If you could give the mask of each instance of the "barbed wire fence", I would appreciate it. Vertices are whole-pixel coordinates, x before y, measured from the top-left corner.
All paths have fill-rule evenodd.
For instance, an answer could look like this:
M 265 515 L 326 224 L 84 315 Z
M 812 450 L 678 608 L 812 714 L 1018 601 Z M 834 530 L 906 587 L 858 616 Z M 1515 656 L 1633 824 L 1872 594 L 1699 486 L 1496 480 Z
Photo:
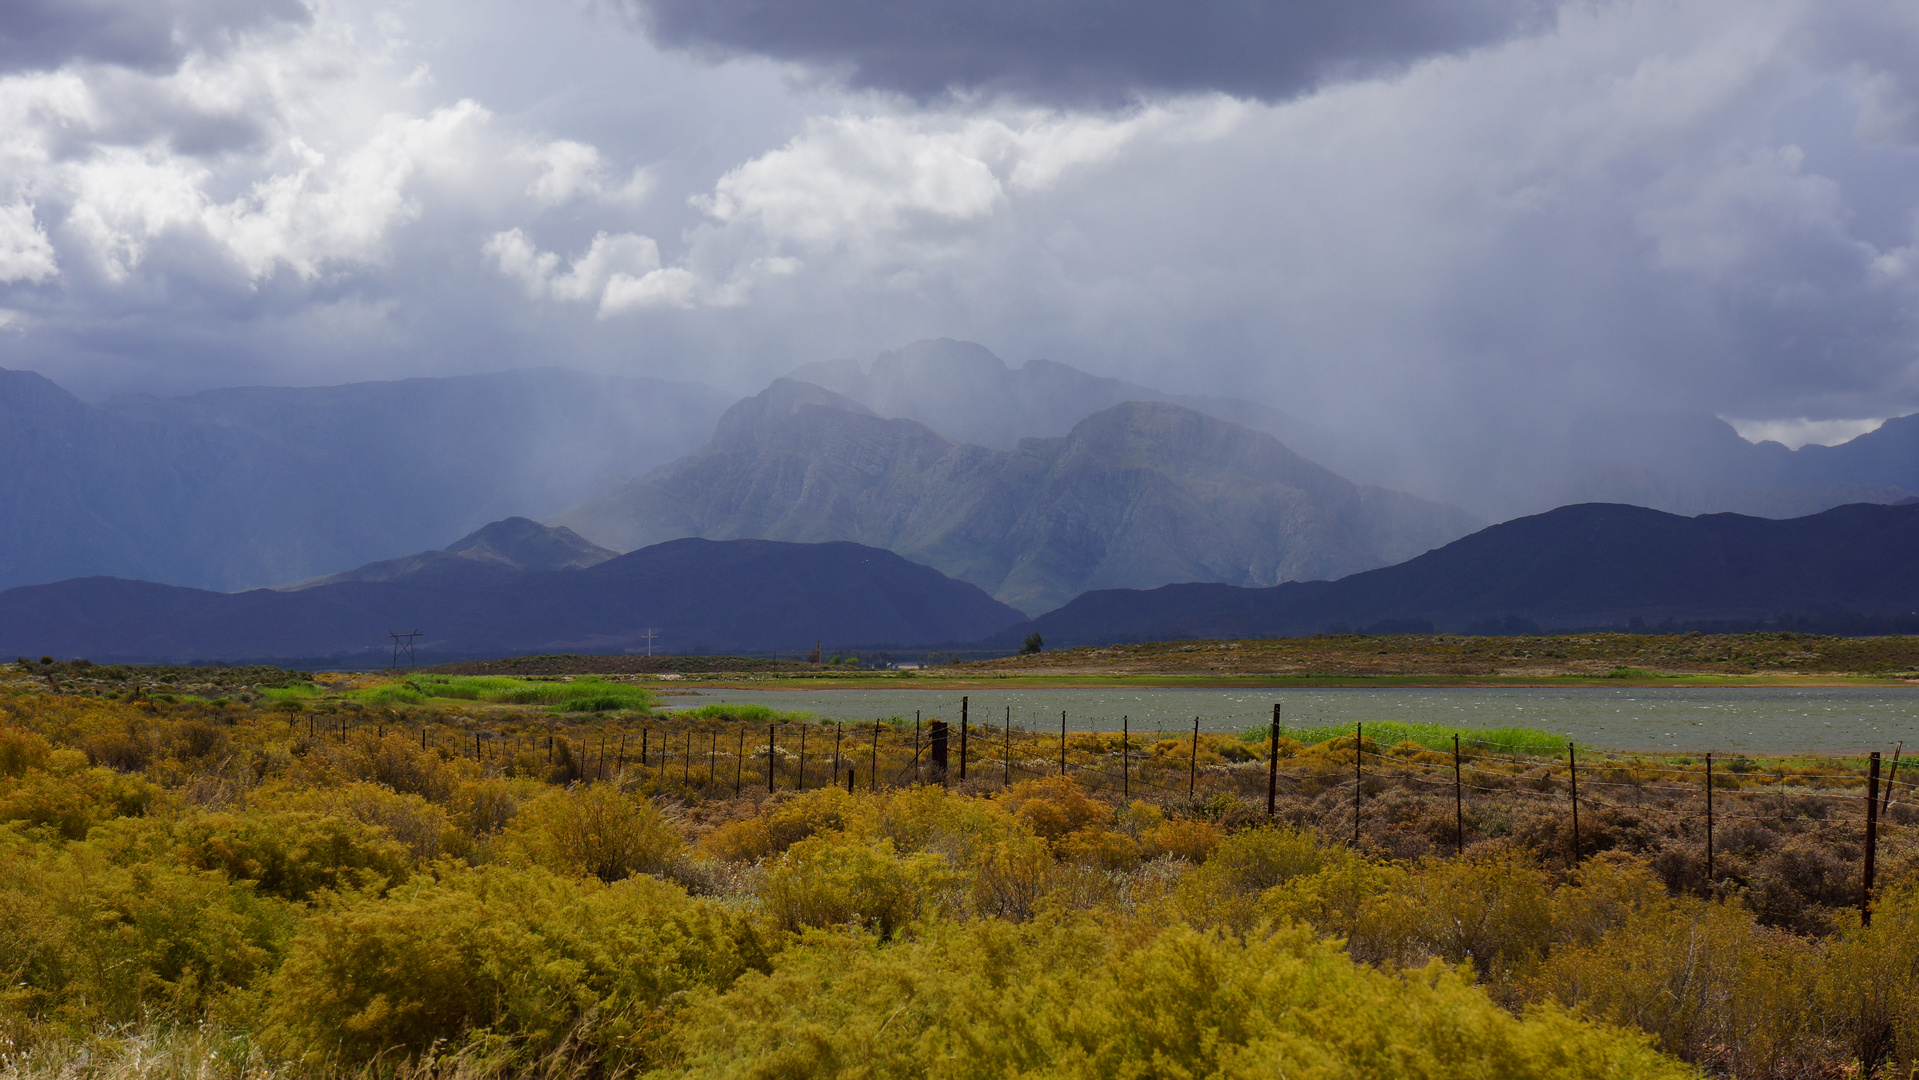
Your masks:
M 665 785 L 697 798 L 755 797 L 833 787 L 865 792 L 934 784 L 984 794 L 1026 781 L 1061 776 L 1114 803 L 1150 802 L 1177 813 L 1283 820 L 1358 846 L 1382 847 L 1382 837 L 1408 831 L 1407 798 L 1451 805 L 1449 835 L 1433 836 L 1434 815 L 1414 815 L 1434 853 L 1464 854 L 1475 844 L 1503 834 L 1522 812 L 1553 821 L 1552 845 L 1570 866 L 1610 845 L 1604 834 L 1621 821 L 1653 820 L 1704 847 L 1703 890 L 1722 881 L 1716 862 L 1728 830 L 1811 820 L 1828 835 L 1856 836 L 1861 854 L 1860 910 L 1866 919 L 1880 845 L 1919 846 L 1919 783 L 1900 777 L 1902 746 L 1887 764 L 1876 751 L 1857 761 L 1826 757 L 1807 767 L 1712 754 L 1665 756 L 1599 750 L 1570 744 L 1553 752 L 1456 734 L 1440 749 L 1410 738 L 1388 745 L 1356 723 L 1352 732 L 1307 745 L 1292 739 L 1277 705 L 1263 738 L 1203 731 L 1200 716 L 1183 732 L 1135 732 L 1129 716 L 1023 724 L 1007 708 L 995 721 L 974 722 L 967 697 L 904 720 L 777 722 L 717 715 L 589 718 L 573 715 L 506 724 L 461 716 L 456 723 L 329 717 L 326 732 L 307 717 L 308 738 L 344 744 L 357 734 L 384 740 L 389 728 L 428 749 L 472 759 L 486 772 L 572 782 Z

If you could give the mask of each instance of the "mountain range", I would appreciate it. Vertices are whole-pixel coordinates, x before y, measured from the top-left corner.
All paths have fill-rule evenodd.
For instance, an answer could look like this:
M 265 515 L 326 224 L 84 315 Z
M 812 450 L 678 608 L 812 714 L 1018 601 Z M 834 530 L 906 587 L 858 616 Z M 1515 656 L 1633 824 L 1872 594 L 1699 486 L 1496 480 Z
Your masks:
M 818 640 L 833 648 L 919 648 L 973 642 L 975 648 L 1009 649 L 1038 632 L 1049 647 L 1188 638 L 1255 638 L 1339 631 L 1512 633 L 1753 622 L 1804 617 L 1909 630 L 1919 626 L 1919 507 L 1856 504 L 1785 522 L 1725 514 L 1685 518 L 1637 507 L 1588 503 L 1496 525 L 1399 564 L 1330 581 L 1291 582 L 1265 589 L 1193 582 L 1145 590 L 1094 590 L 1032 621 L 972 586 L 885 550 L 844 542 L 678 539 L 612 558 L 573 534 L 521 519 L 496 522 L 442 550 L 387 561 L 302 588 L 229 594 L 109 578 L 89 578 L 0 591 L 0 654 L 55 655 L 119 661 L 258 660 L 363 665 L 388 662 L 391 631 L 420 630 L 419 654 L 445 660 L 547 652 L 802 653 Z
M 234 388 L 175 398 L 125 397 L 90 406 L 37 373 L 0 370 L 0 587 L 105 574 L 224 590 L 298 581 L 421 549 L 508 515 L 545 515 L 578 501 L 612 478 L 626 477 L 699 446 L 731 397 L 697 384 L 547 370 L 311 388 Z
M 1297 582 L 1257 590 L 1212 583 L 1089 592 L 1061 608 L 999 635 L 1002 646 L 1038 631 L 1050 646 L 1126 641 L 1291 636 L 1355 629 L 1383 632 L 1526 632 L 1632 626 L 1638 624 L 1761 621 L 1787 616 L 1863 616 L 1902 622 L 1919 621 L 1919 505 L 1850 505 L 1787 521 L 1724 514 L 1682 517 L 1640 507 L 1585 503 L 1495 525 L 1403 563 L 1333 581 Z
M 1293 579 L 1334 577 L 1399 561 L 1472 531 L 1482 524 L 1461 511 L 1384 489 L 1355 485 L 1290 451 L 1271 436 L 1165 401 L 1124 401 L 1090 414 L 1059 437 L 1021 439 L 1011 451 L 957 442 L 915 420 L 883 417 L 849 398 L 813 384 L 785 378 L 723 414 L 708 445 L 600 498 L 547 519 L 609 548 L 631 549 L 685 536 L 717 538 L 759 537 L 798 542 L 845 540 L 888 549 L 973 584 L 1029 614 L 1052 610 L 1087 589 L 1151 586 L 1185 580 L 1263 586 Z
M 1594 416 L 1550 428 L 1550 438 L 1508 438 L 1436 417 L 1459 445 L 1423 449 L 1385 433 L 1322 425 L 1255 402 L 1168 393 L 1041 359 L 1014 368 L 974 343 L 918 341 L 872 360 L 810 364 L 743 402 L 705 385 L 546 370 L 304 388 L 231 388 L 172 398 L 125 396 L 89 405 L 34 372 L 0 373 L 0 587 L 105 575 L 220 591 L 333 581 L 340 573 L 391 574 L 405 567 L 369 568 L 513 515 L 572 526 L 601 555 L 683 536 L 862 542 L 924 561 L 1037 615 L 1086 590 L 1205 580 L 1249 588 L 1345 574 L 1396 563 L 1493 521 L 1573 502 L 1625 502 L 1687 515 L 1725 510 L 1785 519 L 1852 502 L 1898 503 L 1919 488 L 1919 416 L 1899 418 L 1838 447 L 1750 444 L 1716 416 Z
M 960 441 L 1009 450 L 1023 437 L 1060 435 L 1091 414 L 1127 400 L 1173 402 L 1274 436 L 1290 449 L 1348 479 L 1459 506 L 1492 521 L 1575 503 L 1613 500 L 1685 515 L 1722 512 L 1781 518 L 1801 516 L 1853 502 L 1892 503 L 1919 493 L 1919 415 L 1888 420 L 1880 429 L 1834 447 L 1749 442 L 1717 416 L 1670 412 L 1591 414 L 1531 435 L 1480 432 L 1465 422 L 1439 425 L 1447 433 L 1428 446 L 1310 421 L 1273 407 L 1231 397 L 1179 395 L 1036 358 L 1015 369 L 978 344 L 938 338 L 881 353 L 868 365 L 847 359 L 805 364 L 787 377 L 827 387 L 885 416 L 914 419 Z
M 943 643 L 982 638 L 1022 618 L 978 589 L 888 552 L 847 543 L 801 545 L 759 540 L 684 539 L 605 559 L 574 536 L 522 520 L 495 523 L 437 553 L 423 553 L 297 589 L 223 593 L 112 578 L 87 578 L 0 591 L 0 655 L 84 656 L 100 661 L 250 660 L 384 666 L 390 660 L 391 632 L 420 631 L 416 655 L 446 660 L 551 652 L 803 653 L 822 640 L 827 646 Z

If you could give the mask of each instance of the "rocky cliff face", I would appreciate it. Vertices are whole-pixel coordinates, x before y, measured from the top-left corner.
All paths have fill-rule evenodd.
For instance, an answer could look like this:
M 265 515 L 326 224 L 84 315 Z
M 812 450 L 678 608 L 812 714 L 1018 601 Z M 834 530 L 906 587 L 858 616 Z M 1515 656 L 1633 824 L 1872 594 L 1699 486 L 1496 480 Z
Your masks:
M 1053 609 L 1088 588 L 1149 587 L 1182 580 L 1264 585 L 1301 578 L 1329 578 L 1396 562 L 1471 532 L 1481 524 L 1462 511 L 1385 490 L 1355 485 L 1293 453 L 1270 436 L 1168 402 L 1123 402 L 1089 416 L 1061 437 L 1021 439 L 1012 451 L 958 443 L 913 420 L 887 419 L 831 390 L 789 379 L 728 410 L 707 447 L 638 479 L 607 498 L 583 504 L 549 519 L 605 546 L 632 549 L 684 536 L 805 541 L 847 540 L 888 549 L 983 588 L 1003 602 L 1033 614 Z

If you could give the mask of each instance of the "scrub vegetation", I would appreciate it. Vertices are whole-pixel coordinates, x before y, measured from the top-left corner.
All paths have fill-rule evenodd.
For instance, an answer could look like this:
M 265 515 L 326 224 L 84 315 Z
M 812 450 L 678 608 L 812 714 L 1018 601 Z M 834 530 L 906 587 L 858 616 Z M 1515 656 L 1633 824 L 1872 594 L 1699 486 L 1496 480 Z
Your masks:
M 474 677 L 387 682 L 420 695 L 250 702 L 61 693 L 17 668 L 0 674 L 0 1047 L 13 1076 L 831 1076 L 1610 1077 L 1906 1075 L 1919 1060 L 1919 884 L 1907 848 L 1887 842 L 1869 925 L 1859 921 L 1849 820 L 1788 810 L 1726 842 L 1715 878 L 1701 879 L 1683 822 L 1594 803 L 1580 847 L 1569 849 L 1552 768 L 1487 748 L 1474 760 L 1480 787 L 1462 806 L 1471 841 L 1455 856 L 1452 791 L 1432 785 L 1450 758 L 1418 744 L 1281 741 L 1287 788 L 1266 816 L 1267 747 L 1228 735 L 1117 746 L 1106 736 L 1071 736 L 1072 775 L 1026 776 L 984 754 L 1007 732 L 980 729 L 970 779 L 942 784 L 906 753 L 910 724 L 839 731 L 792 716 L 549 711 L 590 697 L 520 697 L 514 680 Z M 1857 763 L 1811 763 L 1732 773 L 1740 794 L 1852 797 Z M 1347 837 L 1355 751 L 1368 775 L 1360 843 Z

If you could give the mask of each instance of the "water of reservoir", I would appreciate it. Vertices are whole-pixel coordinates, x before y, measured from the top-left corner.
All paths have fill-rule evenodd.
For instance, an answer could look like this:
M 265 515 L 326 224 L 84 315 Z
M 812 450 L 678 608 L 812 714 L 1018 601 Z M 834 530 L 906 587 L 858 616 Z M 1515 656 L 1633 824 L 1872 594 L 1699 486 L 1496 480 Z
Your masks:
M 1206 731 L 1235 731 L 1268 723 L 1274 701 L 1282 702 L 1284 723 L 1322 725 L 1387 720 L 1434 723 L 1461 728 L 1531 727 L 1557 732 L 1595 748 L 1640 751 L 1762 753 L 1890 751 L 1898 741 L 1919 749 L 1919 686 L 1912 687 L 1570 688 L 1351 688 L 1270 690 L 1121 688 L 1099 689 L 968 689 L 972 721 L 999 724 L 1010 709 L 1016 727 L 1055 729 L 1064 710 L 1072 730 L 1116 730 L 1125 715 L 1135 733 L 1189 731 L 1196 715 Z M 668 699 L 669 707 L 683 708 L 712 703 L 756 703 L 784 710 L 810 710 L 823 718 L 853 721 L 897 716 L 958 721 L 961 690 L 886 689 L 708 690 Z

